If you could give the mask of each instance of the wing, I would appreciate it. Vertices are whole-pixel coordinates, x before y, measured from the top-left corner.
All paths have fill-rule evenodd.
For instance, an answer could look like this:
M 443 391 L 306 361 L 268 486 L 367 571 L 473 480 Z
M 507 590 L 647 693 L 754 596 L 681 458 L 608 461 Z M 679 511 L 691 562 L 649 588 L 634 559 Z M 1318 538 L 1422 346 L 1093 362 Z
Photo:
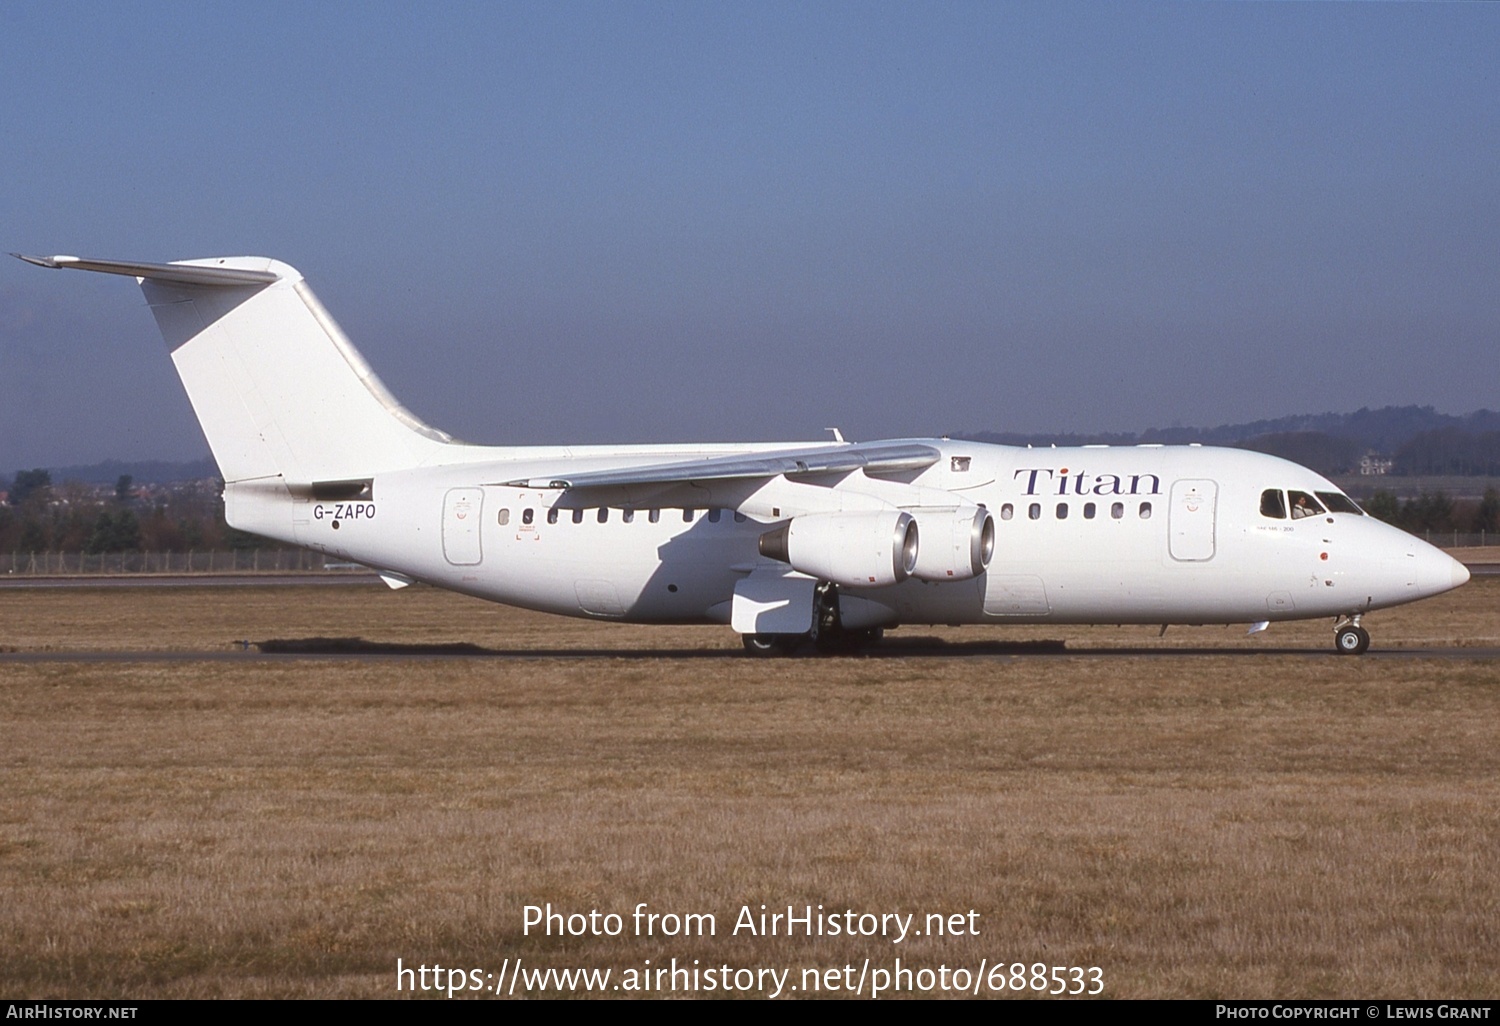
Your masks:
M 871 474 L 889 473 L 926 468 L 942 458 L 938 448 L 921 442 L 898 441 L 822 446 L 815 448 L 789 449 L 578 473 L 571 475 L 503 482 L 505 486 L 534 489 L 563 489 L 632 486 L 768 478 L 784 475 L 792 479 L 822 474 L 845 473 L 861 469 Z

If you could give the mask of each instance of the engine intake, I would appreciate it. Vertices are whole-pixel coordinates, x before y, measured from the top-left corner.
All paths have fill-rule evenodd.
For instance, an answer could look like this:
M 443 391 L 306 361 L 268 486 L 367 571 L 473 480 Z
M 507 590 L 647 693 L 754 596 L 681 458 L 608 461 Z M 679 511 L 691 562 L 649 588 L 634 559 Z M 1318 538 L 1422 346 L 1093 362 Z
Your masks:
M 995 544 L 994 517 L 984 508 L 962 508 L 958 509 L 918 509 L 914 512 L 921 526 L 922 544 L 917 563 L 911 574 L 922 580 L 938 582 L 971 579 L 984 572 L 992 558 Z

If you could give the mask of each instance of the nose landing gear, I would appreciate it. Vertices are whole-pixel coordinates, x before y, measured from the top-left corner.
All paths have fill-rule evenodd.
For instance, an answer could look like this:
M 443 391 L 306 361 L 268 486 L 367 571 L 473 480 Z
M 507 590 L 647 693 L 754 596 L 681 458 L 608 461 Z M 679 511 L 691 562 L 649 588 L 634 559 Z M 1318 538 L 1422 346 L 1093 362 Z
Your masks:
M 1370 634 L 1360 626 L 1361 614 L 1353 614 L 1346 619 L 1335 624 L 1335 646 L 1337 653 L 1345 655 L 1361 655 L 1368 649 L 1370 642 Z

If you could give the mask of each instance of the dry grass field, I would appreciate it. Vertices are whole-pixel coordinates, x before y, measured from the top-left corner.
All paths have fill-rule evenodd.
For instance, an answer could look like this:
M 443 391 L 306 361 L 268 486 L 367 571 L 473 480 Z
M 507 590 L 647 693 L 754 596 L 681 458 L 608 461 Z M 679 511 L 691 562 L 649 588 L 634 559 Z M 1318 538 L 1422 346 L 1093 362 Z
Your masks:
M 507 957 L 534 966 L 640 969 L 646 961 L 791 969 L 844 967 L 969 967 L 1017 962 L 1101 967 L 1107 997 L 1496 997 L 1500 987 L 1500 667 L 1494 660 L 1332 656 L 1329 623 L 1278 625 L 1251 639 L 1239 628 L 1098 628 L 902 630 L 890 636 L 898 652 L 911 636 L 939 639 L 902 657 L 746 660 L 728 629 L 619 627 L 522 613 L 422 588 L 355 587 L 0 591 L 0 674 L 0 993 L 9 997 L 396 996 L 396 961 L 498 972 Z M 732 937 L 735 913 L 762 904 L 876 912 L 978 912 L 979 936 L 937 938 Z M 1500 645 L 1500 577 L 1481 577 L 1452 595 L 1367 618 L 1377 648 Z M 525 937 L 523 906 L 548 903 L 573 913 L 632 911 L 716 913 L 716 937 Z M 236 656 L 237 641 L 321 637 L 420 646 L 473 642 L 498 656 L 317 658 Z M 202 659 L 24 659 L 30 652 L 202 651 Z M 1066 649 L 996 645 L 1009 640 L 1066 640 Z

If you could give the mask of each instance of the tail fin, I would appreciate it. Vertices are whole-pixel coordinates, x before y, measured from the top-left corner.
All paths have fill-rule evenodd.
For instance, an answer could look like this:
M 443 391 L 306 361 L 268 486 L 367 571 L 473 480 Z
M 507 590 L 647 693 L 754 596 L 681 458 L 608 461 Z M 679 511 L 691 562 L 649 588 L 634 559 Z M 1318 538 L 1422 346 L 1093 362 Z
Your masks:
M 138 278 L 226 483 L 278 477 L 293 485 L 370 477 L 377 472 L 436 461 L 449 436 L 424 424 L 396 401 L 329 315 L 294 267 L 266 258 L 218 258 L 159 264 L 22 256 L 34 264 L 130 275 Z

